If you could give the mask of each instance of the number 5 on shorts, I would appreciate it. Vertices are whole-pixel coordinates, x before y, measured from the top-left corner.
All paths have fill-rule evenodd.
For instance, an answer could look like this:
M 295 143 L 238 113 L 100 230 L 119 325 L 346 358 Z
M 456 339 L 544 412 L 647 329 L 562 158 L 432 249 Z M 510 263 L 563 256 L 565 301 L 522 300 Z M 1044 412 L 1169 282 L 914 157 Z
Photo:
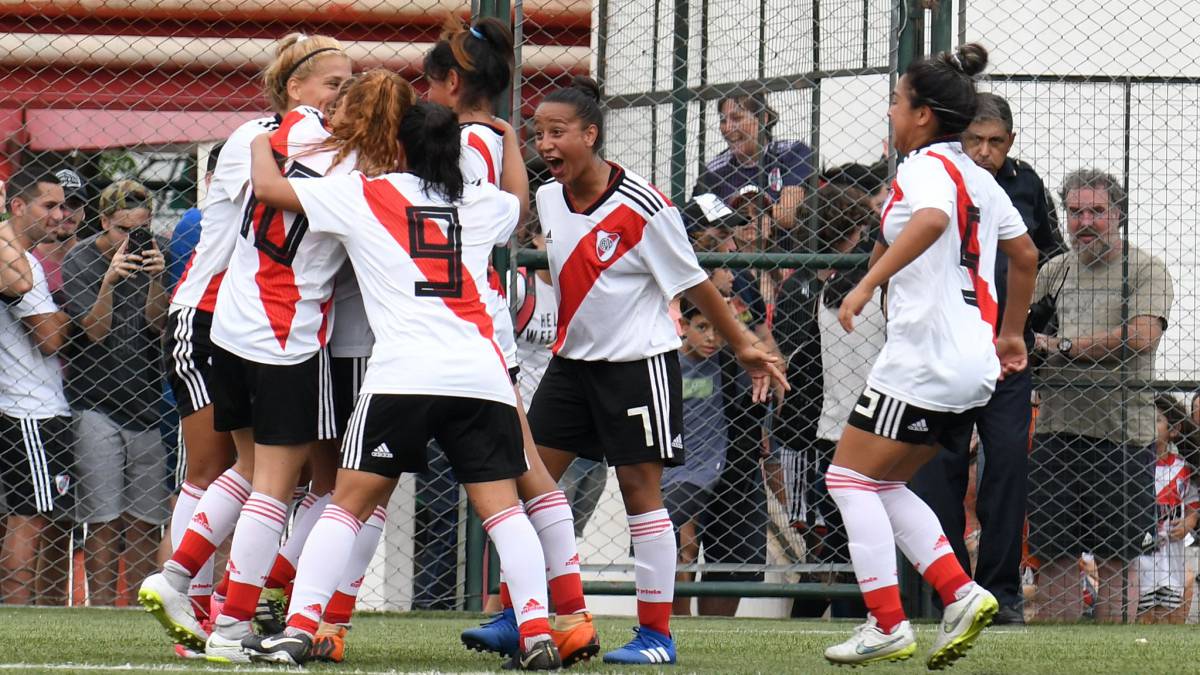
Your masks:
M 654 439 L 651 426 L 651 420 L 648 406 L 642 406 L 638 407 L 627 409 L 627 416 L 632 417 L 637 416 L 641 416 L 644 427 L 645 439 L 646 447 L 653 447 L 654 443 Z
M 860 403 L 855 406 L 855 411 L 869 419 L 873 419 L 880 397 L 879 393 L 868 387 L 864 389 L 862 396 L 868 400 L 868 404 L 865 406 Z

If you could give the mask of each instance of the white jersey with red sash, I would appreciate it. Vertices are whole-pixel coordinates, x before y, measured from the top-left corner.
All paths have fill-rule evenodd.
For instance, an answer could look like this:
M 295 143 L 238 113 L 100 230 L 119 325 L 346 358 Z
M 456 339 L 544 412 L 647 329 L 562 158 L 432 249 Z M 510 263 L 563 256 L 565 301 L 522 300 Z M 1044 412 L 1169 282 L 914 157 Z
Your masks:
M 567 359 L 622 362 L 639 360 L 677 349 L 681 344 L 676 327 L 669 314 L 668 303 L 674 296 L 708 279 L 699 265 L 677 208 L 650 182 L 610 162 L 610 180 L 604 193 L 592 205 L 574 205 L 559 182 L 542 185 L 536 195 L 539 216 L 546 239 L 551 272 L 558 299 L 557 337 L 553 347 L 554 353 Z
M 219 293 L 211 333 L 214 344 L 245 359 L 259 363 L 285 365 L 301 363 L 326 346 L 332 323 L 331 307 L 334 278 L 347 256 L 335 237 L 311 231 L 306 216 L 269 208 L 255 200 L 251 191 L 244 206 L 240 235 Z M 290 177 L 312 178 L 347 170 L 355 164 L 352 155 L 332 168 L 333 151 L 318 149 L 329 134 L 319 110 L 302 105 L 288 113 L 270 139 L 276 158 L 285 159 L 284 173 Z
M 515 228 L 519 213 L 518 199 L 489 185 L 467 185 L 461 201 L 451 204 L 424 189 L 412 174 L 391 174 L 370 180 L 355 172 L 345 176 L 290 181 L 300 199 L 312 231 L 334 237 L 344 244 L 353 265 L 375 341 L 361 392 L 373 394 L 417 394 L 477 398 L 515 405 L 515 396 L 484 300 L 489 256 L 496 243 L 506 241 Z
M 960 412 L 986 404 L 991 397 L 1000 368 L 994 345 L 999 322 L 994 276 L 997 241 L 1016 238 L 1027 232 L 1021 217 L 991 174 L 976 165 L 962 150 L 959 141 L 933 143 L 911 152 L 899 167 L 882 214 L 882 234 L 890 246 L 917 211 L 934 208 L 949 217 L 949 225 L 935 243 L 891 278 L 888 285 L 886 341 L 868 379 L 868 386 L 895 399 L 933 411 Z

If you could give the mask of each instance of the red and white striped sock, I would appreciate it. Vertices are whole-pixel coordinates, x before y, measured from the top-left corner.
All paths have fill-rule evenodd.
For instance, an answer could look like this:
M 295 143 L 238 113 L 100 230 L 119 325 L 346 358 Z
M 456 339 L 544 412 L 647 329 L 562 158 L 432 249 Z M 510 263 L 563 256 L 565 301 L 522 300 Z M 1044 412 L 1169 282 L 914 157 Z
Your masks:
M 550 633 L 547 604 L 547 591 L 543 552 L 537 534 L 521 506 L 518 504 L 498 512 L 484 521 L 483 526 L 496 548 L 512 600 L 523 648 L 527 649 Z
M 346 571 L 358 535 L 363 525 L 352 513 L 334 504 L 329 504 L 322 510 L 309 538 L 315 544 L 307 547 L 300 557 L 294 586 L 288 610 L 288 626 L 314 635 L 332 595 Z
M 170 533 L 173 551 L 179 548 L 198 503 L 206 491 L 192 483 L 185 481 L 181 486 L 172 515 L 170 526 Z M 190 582 L 188 592 L 196 611 L 197 620 L 203 621 L 208 619 L 209 602 L 212 592 L 213 558 L 210 554 L 208 559 L 200 568 Z
M 525 510 L 538 535 L 545 557 L 549 591 L 557 614 L 572 614 L 586 611 L 580 573 L 580 564 L 574 530 L 573 512 L 563 491 L 556 490 L 526 501 Z
M 251 485 L 231 467 L 217 478 L 197 501 L 186 530 L 168 562 L 164 566 L 164 575 L 179 591 L 184 591 L 206 562 L 210 560 L 217 546 L 227 539 L 237 523 L 242 507 L 250 495 Z
M 828 492 L 837 505 L 843 519 L 851 560 L 865 603 L 883 632 L 889 633 L 905 619 L 900 600 L 895 552 L 895 537 L 880 495 L 884 483 L 844 467 L 830 465 L 825 477 Z
M 331 597 L 324 614 L 324 621 L 335 624 L 349 624 L 366 571 L 375 553 L 381 538 L 387 515 L 384 507 L 377 507 L 365 523 L 355 539 L 349 560 L 337 589 Z
M 637 598 L 637 612 L 639 624 L 665 635 L 671 635 L 669 622 L 674 594 L 674 583 L 677 560 L 677 554 L 674 529 L 667 510 L 663 508 L 645 513 L 627 516 L 635 557 L 635 582 Z
M 972 582 L 957 559 L 936 515 L 928 505 L 902 482 L 885 482 L 879 494 L 894 532 L 896 544 L 916 569 L 938 593 L 944 606 L 951 604 L 971 588 Z
M 288 505 L 266 494 L 254 492 L 246 502 L 236 526 L 231 547 L 229 571 L 230 578 L 229 591 L 221 615 L 240 621 L 245 621 L 253 618 L 265 579 L 279 546 L 280 539 L 286 524 Z
M 310 491 L 303 501 L 311 500 L 307 508 L 297 510 L 291 531 L 281 547 L 267 580 L 267 588 L 284 588 L 294 580 L 299 557 L 312 530 L 324 509 L 331 502 L 332 492 L 318 497 Z

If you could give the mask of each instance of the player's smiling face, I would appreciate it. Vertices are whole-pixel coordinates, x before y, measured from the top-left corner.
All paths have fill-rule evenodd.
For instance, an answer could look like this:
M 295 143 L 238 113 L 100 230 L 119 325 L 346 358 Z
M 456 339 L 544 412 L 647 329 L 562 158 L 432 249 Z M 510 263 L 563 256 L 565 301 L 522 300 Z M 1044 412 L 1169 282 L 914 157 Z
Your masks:
M 539 105 L 533 119 L 533 124 L 537 151 L 546 164 L 551 176 L 561 183 L 568 183 L 587 167 L 593 156 L 593 150 L 599 132 L 595 125 L 585 125 L 571 104 L 550 102 Z
M 343 82 L 351 77 L 351 61 L 341 54 L 330 54 L 326 56 L 318 56 L 310 73 L 303 78 L 293 77 L 288 81 L 288 95 L 294 105 L 308 105 L 325 112 L 328 106 L 335 100 Z

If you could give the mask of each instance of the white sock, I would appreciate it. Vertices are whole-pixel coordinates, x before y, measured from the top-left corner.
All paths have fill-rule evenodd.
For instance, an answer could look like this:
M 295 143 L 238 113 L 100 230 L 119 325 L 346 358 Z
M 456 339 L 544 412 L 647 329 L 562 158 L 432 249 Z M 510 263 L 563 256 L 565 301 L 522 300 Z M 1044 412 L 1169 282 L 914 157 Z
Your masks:
M 502 511 L 485 520 L 483 526 L 497 550 L 504 576 L 512 601 L 518 625 L 539 619 L 544 622 L 548 617 L 548 603 L 544 556 L 538 536 L 522 507 L 518 504 Z M 526 631 L 522 631 L 522 637 L 527 639 Z
M 353 545 L 350 558 L 337 591 L 356 598 L 366 571 L 378 547 L 386 520 L 386 510 L 382 507 L 377 507 L 373 513 L 363 525 L 356 538 Z
M 667 624 L 674 595 L 674 585 L 677 561 L 677 554 L 674 528 L 667 510 L 663 508 L 645 513 L 627 516 L 634 551 L 635 567 L 635 578 L 639 623 L 662 633 L 670 633 Z
M 286 521 L 287 505 L 265 493 L 253 492 L 246 502 L 235 530 L 230 553 L 230 582 L 262 587 L 273 562 Z
M 556 612 L 560 614 L 576 613 L 586 611 L 579 579 L 580 565 L 571 506 L 563 491 L 555 490 L 529 500 L 525 505 L 525 510 L 538 535 L 545 557 L 548 582 L 556 607 Z
M 312 498 L 308 508 L 298 508 L 293 523 L 292 529 L 278 553 L 295 567 L 299 559 L 305 543 L 317 521 L 321 516 L 324 509 L 330 502 L 332 498 L 332 492 L 319 497 L 310 492 L 303 500 L 308 501 L 311 496 Z
M 865 592 L 898 584 L 897 563 L 895 553 L 896 543 L 888 514 L 878 492 L 881 483 L 857 472 L 839 466 L 831 465 L 826 474 L 826 483 L 828 492 L 838 507 L 844 522 L 852 565 L 861 590 Z
M 322 511 L 309 536 L 314 545 L 305 547 L 299 559 L 296 577 L 288 610 L 289 624 L 293 624 L 293 615 L 299 615 L 308 620 L 313 628 L 319 623 L 331 596 L 345 573 L 358 535 L 363 524 L 350 512 L 334 504 L 329 504 Z
M 187 590 L 193 577 L 198 576 L 206 564 L 210 564 L 213 551 L 230 536 L 236 526 L 241 510 L 251 491 L 251 485 L 231 467 L 215 480 L 196 502 L 185 531 L 181 532 L 179 540 L 175 541 L 175 528 L 171 529 L 174 547 L 173 558 L 164 565 L 163 572 L 168 581 L 176 588 L 182 592 Z M 190 543 L 187 534 L 193 535 Z
M 177 549 L 195 512 L 196 506 L 204 495 L 206 491 L 189 482 L 185 481 L 180 488 L 170 522 L 170 531 L 172 550 Z

